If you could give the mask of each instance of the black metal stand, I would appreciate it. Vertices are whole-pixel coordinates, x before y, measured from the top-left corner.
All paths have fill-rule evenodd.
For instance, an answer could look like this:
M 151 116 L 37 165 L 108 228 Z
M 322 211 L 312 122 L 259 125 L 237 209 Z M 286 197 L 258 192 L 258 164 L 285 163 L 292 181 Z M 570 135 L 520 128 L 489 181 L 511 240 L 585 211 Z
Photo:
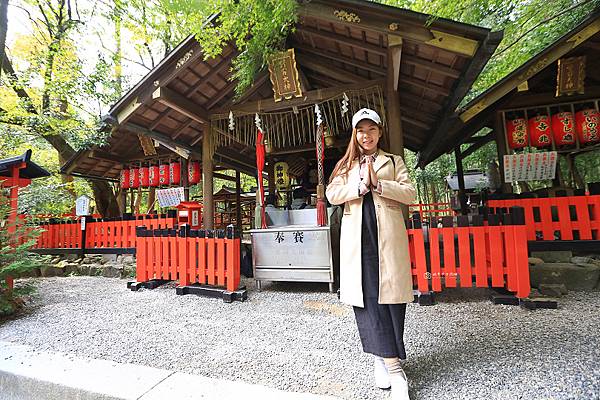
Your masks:
M 421 306 L 430 306 L 435 305 L 435 299 L 434 292 L 423 292 L 425 293 L 415 294 L 414 297 L 413 303 L 417 303 Z
M 532 310 L 540 308 L 541 309 L 558 309 L 558 303 L 556 300 L 548 298 L 527 298 L 525 299 L 521 299 L 520 305 L 525 308 Z
M 193 294 L 195 295 L 216 298 L 222 298 L 225 303 L 231 303 L 234 301 L 244 302 L 247 298 L 247 291 L 245 286 L 240 287 L 238 290 L 232 292 L 222 288 L 206 285 L 194 284 L 187 286 L 180 286 L 176 287 L 176 294 L 179 295 Z
M 127 282 L 127 288 L 133 291 L 137 291 L 142 288 L 149 289 L 151 290 L 156 288 L 166 283 L 171 282 L 168 280 L 153 279 L 145 282 L 137 282 L 135 281 Z

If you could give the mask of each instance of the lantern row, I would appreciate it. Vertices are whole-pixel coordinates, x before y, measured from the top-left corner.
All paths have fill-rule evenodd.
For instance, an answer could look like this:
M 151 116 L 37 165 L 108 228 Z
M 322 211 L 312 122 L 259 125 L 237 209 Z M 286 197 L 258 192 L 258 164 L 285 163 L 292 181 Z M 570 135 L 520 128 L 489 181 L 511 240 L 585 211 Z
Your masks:
M 173 161 L 168 164 L 154 165 L 128 168 L 126 167 L 121 171 L 120 180 L 120 184 L 122 189 L 145 187 L 154 187 L 176 185 L 181 185 L 181 163 L 177 161 Z M 200 162 L 196 161 L 190 161 L 187 168 L 188 178 L 188 184 L 191 186 L 199 183 L 201 178 Z
M 551 116 L 545 115 L 538 115 L 527 120 L 523 118 L 517 118 L 506 121 L 506 129 L 508 144 L 511 149 L 518 149 L 530 145 L 537 148 L 543 148 L 551 146 L 553 140 L 556 146 L 566 146 L 575 145 L 576 141 L 576 135 L 581 145 L 600 142 L 600 113 L 595 109 L 586 109 L 577 112 L 574 117 L 572 112 L 561 112 Z

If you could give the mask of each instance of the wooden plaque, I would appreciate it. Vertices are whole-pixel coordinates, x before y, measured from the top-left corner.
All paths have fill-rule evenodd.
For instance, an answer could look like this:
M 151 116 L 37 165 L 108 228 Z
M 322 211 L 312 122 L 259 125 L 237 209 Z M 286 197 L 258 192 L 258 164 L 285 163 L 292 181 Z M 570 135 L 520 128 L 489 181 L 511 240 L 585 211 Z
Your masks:
M 301 97 L 302 94 L 296 62 L 294 49 L 289 49 L 285 51 L 275 54 L 269 62 L 269 66 L 270 78 L 273 85 L 274 99 L 275 103 L 284 99 L 290 99 L 294 97 Z
M 556 97 L 565 95 L 584 94 L 584 88 L 586 56 L 581 56 L 580 57 L 576 57 L 558 60 L 558 65 L 557 86 Z

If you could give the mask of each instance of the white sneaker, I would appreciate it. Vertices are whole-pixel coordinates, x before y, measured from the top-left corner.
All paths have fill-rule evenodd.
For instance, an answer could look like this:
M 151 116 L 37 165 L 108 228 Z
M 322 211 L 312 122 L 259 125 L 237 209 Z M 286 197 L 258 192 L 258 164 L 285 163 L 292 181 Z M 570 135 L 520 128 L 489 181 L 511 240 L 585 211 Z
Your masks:
M 399 375 L 390 376 L 391 389 L 390 400 L 410 400 L 408 389 L 408 384 L 406 375 L 404 371 Z
M 389 389 L 391 385 L 390 382 L 390 378 L 386 367 L 383 358 L 375 356 L 374 361 L 374 372 L 375 382 L 376 386 L 382 389 Z

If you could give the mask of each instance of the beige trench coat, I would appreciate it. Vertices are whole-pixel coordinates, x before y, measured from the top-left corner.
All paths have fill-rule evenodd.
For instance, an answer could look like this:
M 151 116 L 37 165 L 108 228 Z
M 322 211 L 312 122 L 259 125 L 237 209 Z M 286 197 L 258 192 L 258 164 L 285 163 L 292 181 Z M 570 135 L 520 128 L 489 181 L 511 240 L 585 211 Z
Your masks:
M 409 178 L 407 170 L 401 157 L 380 150 L 374 164 L 374 169 L 381 184 L 382 194 L 372 191 L 377 221 L 379 249 L 379 304 L 409 303 L 413 301 L 413 287 L 408 246 L 408 238 L 400 203 L 410 204 L 416 199 L 416 192 Z M 326 189 L 326 195 L 330 203 L 336 205 L 344 205 L 344 209 L 341 228 L 340 249 L 340 298 L 342 302 L 355 306 L 364 307 L 362 286 L 361 249 L 362 207 L 363 198 L 359 194 L 358 189 L 360 181 L 359 164 L 355 159 L 348 175 L 336 176 Z

